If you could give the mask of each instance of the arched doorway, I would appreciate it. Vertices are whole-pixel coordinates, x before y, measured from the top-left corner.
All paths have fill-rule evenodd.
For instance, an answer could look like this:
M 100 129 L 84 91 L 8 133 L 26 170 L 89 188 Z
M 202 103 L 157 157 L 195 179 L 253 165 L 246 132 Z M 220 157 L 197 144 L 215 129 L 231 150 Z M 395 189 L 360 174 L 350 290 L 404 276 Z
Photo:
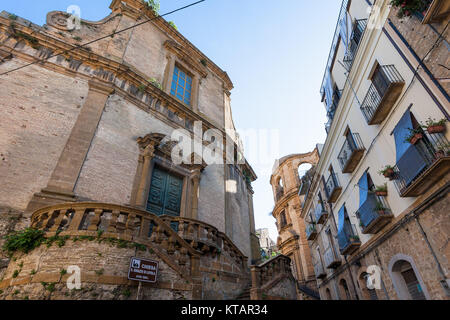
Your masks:
M 345 300 L 351 300 L 351 297 L 349 289 L 347 283 L 345 279 L 341 279 L 341 281 L 339 283 L 340 288 L 343 296 Z
M 327 288 L 325 292 L 326 298 L 326 300 L 333 300 L 332 297 L 331 292 L 329 288 Z
M 413 265 L 409 260 L 412 259 L 398 259 L 393 263 L 390 271 L 393 282 L 398 295 L 400 300 L 427 300 L 426 295 L 424 289 L 423 284 Z
M 368 288 L 367 284 L 368 282 L 368 278 L 371 276 L 366 272 L 362 272 L 359 279 L 360 286 L 365 300 L 378 300 L 376 289 L 372 288 Z

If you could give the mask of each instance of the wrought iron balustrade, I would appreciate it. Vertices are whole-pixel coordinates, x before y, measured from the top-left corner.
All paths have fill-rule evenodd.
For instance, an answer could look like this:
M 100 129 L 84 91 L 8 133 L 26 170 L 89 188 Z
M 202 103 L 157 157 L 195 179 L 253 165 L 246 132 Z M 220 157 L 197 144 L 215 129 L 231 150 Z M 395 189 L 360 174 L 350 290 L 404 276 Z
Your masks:
M 348 71 L 350 71 L 352 67 L 355 58 L 362 38 L 365 30 L 367 26 L 367 23 L 368 19 L 360 19 L 355 21 L 352 32 L 350 44 L 348 51 L 343 61 L 345 66 L 346 66 Z
M 350 254 L 357 250 L 361 244 L 355 225 L 351 224 L 353 225 L 344 226 L 344 227 L 339 233 L 338 231 L 337 239 L 338 241 L 341 254 L 344 255 Z
M 325 185 L 325 189 L 327 197 L 329 203 L 332 203 L 336 201 L 340 194 L 342 190 L 342 188 L 337 177 L 335 173 L 332 173 L 328 179 Z
M 338 156 L 338 160 L 340 164 L 343 173 L 350 173 L 354 170 L 361 159 L 365 149 L 359 134 L 357 133 L 353 133 L 348 135 L 347 136 L 345 142 Z
M 405 81 L 397 70 L 394 65 L 385 65 L 378 68 L 378 73 L 374 75 L 372 83 L 362 103 L 361 110 L 368 124 L 372 125 L 381 123 L 386 117 L 398 98 L 405 83 Z
M 393 219 L 393 215 L 385 197 L 377 196 L 373 193 L 369 192 L 366 200 L 357 211 L 357 215 L 360 220 L 363 235 L 364 234 L 374 234 L 379 231 Z
M 425 130 L 422 138 L 416 144 L 411 146 L 398 161 L 394 168 L 394 184 L 402 197 L 414 197 L 418 196 L 434 185 L 438 181 L 450 170 L 450 144 L 443 133 L 428 134 Z

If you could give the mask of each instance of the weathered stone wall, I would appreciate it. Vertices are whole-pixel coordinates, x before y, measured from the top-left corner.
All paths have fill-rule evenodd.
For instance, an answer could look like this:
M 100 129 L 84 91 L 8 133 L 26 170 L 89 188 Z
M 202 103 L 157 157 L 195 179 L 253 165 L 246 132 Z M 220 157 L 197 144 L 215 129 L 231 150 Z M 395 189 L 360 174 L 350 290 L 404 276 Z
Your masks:
M 397 17 L 397 9 L 393 8 L 389 16 L 390 19 L 420 59 L 423 59 L 428 52 L 435 44 L 440 35 L 444 30 L 447 21 L 443 21 L 442 23 L 424 24 L 415 16 L 400 18 Z M 448 80 L 450 76 L 450 70 L 447 68 L 450 63 L 450 56 L 448 53 L 448 46 L 442 40 L 437 47 L 428 55 L 424 62 L 427 67 L 433 75 L 439 82 L 444 89 L 448 94 L 450 91 L 450 84 Z M 448 41 L 450 32 L 449 28 L 442 34 L 442 38 Z
M 0 206 L 4 206 L 24 210 L 34 194 L 46 186 L 59 158 L 88 92 L 87 80 L 50 71 L 35 65 L 15 72 L 14 75 L 0 77 L 0 107 L 2 111 L 2 121 L 0 121 L 0 180 L 4 186 L 0 189 Z M 0 65 L 0 73 L 23 64 L 15 59 Z
M 142 298 L 152 300 L 192 299 L 192 281 L 176 272 L 168 265 L 150 248 L 145 252 L 127 248 L 120 248 L 107 243 L 99 243 L 95 240 L 91 241 L 86 240 L 78 241 L 69 240 L 61 248 L 55 243 L 49 249 L 45 244 L 28 254 L 16 253 L 13 258 L 4 276 L 5 280 L 0 283 L 0 290 L 4 291 L 0 295 L 0 299 L 22 299 L 26 298 L 39 300 L 44 299 L 102 299 L 106 300 L 117 299 L 136 299 L 137 291 L 137 283 L 127 280 L 130 259 L 136 256 L 146 259 L 151 259 L 159 261 L 158 283 L 154 284 L 143 284 Z M 81 270 L 81 290 L 69 290 L 66 284 L 69 274 L 61 274 L 61 270 L 67 270 L 69 266 L 79 266 Z M 53 292 L 42 283 L 55 284 L 55 288 Z M 187 269 L 191 266 L 188 261 Z M 19 274 L 14 277 L 16 270 Z
M 10 258 L 7 253 L 2 250 L 1 249 L 3 246 L 5 241 L 4 237 L 14 231 L 16 227 L 22 216 L 22 212 L 10 208 L 4 207 L 0 207 L 0 280 L 3 278 L 10 260 Z
M 280 281 L 275 285 L 273 287 L 266 291 L 262 294 L 263 298 L 275 299 L 296 300 L 297 296 L 296 288 L 294 279 L 286 277 Z
M 241 267 L 239 267 L 227 253 L 224 253 L 215 257 L 207 256 L 201 257 L 200 270 L 202 272 L 203 294 L 202 300 L 231 300 L 236 299 L 239 294 L 250 285 L 250 280 L 248 272 Z
M 382 279 L 386 291 L 382 288 L 375 291 L 379 300 L 397 300 L 401 299 L 397 293 L 390 272 L 393 260 L 397 257 L 402 258 L 412 259 L 417 271 L 425 286 L 424 291 L 428 293 L 428 298 L 434 300 L 449 300 L 441 284 L 443 277 L 439 271 L 437 264 L 416 220 L 412 219 L 403 225 L 390 236 L 382 241 L 360 260 L 362 267 L 352 264 L 351 269 L 353 279 L 360 299 L 370 299 L 366 291 L 365 283 L 361 278 L 361 274 L 370 265 L 380 266 Z M 449 256 L 450 251 L 449 246 L 450 222 L 448 218 L 448 209 L 450 205 L 450 196 L 448 192 L 443 198 L 439 199 L 418 216 L 418 220 L 428 239 L 447 279 L 449 278 Z M 345 293 L 339 283 L 345 278 L 352 300 L 356 297 L 348 270 L 347 265 L 342 265 L 336 272 L 337 276 L 330 280 L 320 284 L 320 294 L 322 299 L 327 299 L 326 288 L 330 290 L 332 299 L 346 299 Z

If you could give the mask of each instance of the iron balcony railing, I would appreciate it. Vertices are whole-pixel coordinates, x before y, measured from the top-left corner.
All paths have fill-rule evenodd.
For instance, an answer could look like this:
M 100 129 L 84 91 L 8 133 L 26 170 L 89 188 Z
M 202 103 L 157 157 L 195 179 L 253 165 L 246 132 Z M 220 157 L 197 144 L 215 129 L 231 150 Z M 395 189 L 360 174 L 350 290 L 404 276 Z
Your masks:
M 386 214 L 391 212 L 389 205 L 384 197 L 378 196 L 371 192 L 369 192 L 366 200 L 361 206 L 356 213 L 357 216 L 360 220 L 362 230 L 366 229 L 369 225 L 380 217 L 380 211 L 382 211 Z
M 356 151 L 364 150 L 365 149 L 359 134 L 357 133 L 351 133 L 346 136 L 346 139 L 344 144 L 338 156 L 338 161 L 340 164 L 342 171 L 346 168 L 353 155 Z
M 333 100 L 329 110 L 328 109 L 327 115 L 328 121 L 326 125 L 325 124 L 326 132 L 328 133 L 331 127 L 332 122 L 333 120 L 340 101 L 342 94 L 343 90 L 339 90 L 336 86 L 333 92 L 333 96 L 332 98 Z
M 312 238 L 310 237 L 314 238 L 313 234 L 317 232 L 316 224 L 314 223 L 309 223 L 311 224 L 307 224 L 306 229 L 306 234 L 308 239 Z
M 350 71 L 352 67 L 355 58 L 362 38 L 365 30 L 367 26 L 367 23 L 368 19 L 361 19 L 355 21 L 351 37 L 350 46 L 346 55 L 343 60 L 344 64 L 347 68 L 348 71 Z
M 423 134 L 423 138 L 419 140 L 416 144 L 411 146 L 410 148 L 415 148 L 416 152 L 412 152 L 406 151 L 394 168 L 394 182 L 399 193 L 403 195 L 407 188 L 413 184 L 417 179 L 441 157 L 450 155 L 450 144 L 443 133 L 428 134 L 426 130 Z
M 322 278 L 326 277 L 326 273 L 321 261 L 318 261 L 314 266 L 314 273 L 315 271 L 316 278 Z
M 325 185 L 325 189 L 328 201 L 330 199 L 335 189 L 340 187 L 340 184 L 338 179 L 335 173 L 332 173 L 328 179 Z
M 325 266 L 328 268 L 332 268 L 338 266 L 340 262 L 340 259 L 335 252 L 335 251 L 331 245 L 330 246 L 325 252 L 324 256 Z
M 360 243 L 359 237 L 356 229 L 355 225 L 351 224 L 353 225 L 347 224 L 349 225 L 344 226 L 342 231 L 338 232 L 337 238 L 341 254 L 343 254 L 349 246 L 355 243 Z
M 370 123 L 378 109 L 390 86 L 395 83 L 404 83 L 404 80 L 400 74 L 397 70 L 394 65 L 386 65 L 379 68 L 380 75 L 374 75 L 374 80 L 376 77 L 376 81 L 372 83 L 366 95 L 361 107 L 361 110 L 367 122 Z
M 318 203 L 315 209 L 315 219 L 317 222 L 320 221 L 322 216 L 327 213 L 327 212 L 324 207 L 323 203 Z

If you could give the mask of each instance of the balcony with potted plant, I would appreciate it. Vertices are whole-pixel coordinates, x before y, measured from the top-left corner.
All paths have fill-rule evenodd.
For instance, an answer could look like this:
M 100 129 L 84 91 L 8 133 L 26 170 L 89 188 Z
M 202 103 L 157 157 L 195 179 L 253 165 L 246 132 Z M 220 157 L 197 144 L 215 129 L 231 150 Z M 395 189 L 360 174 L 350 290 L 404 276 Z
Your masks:
M 411 131 L 410 136 L 406 139 L 412 144 L 413 152 L 406 152 L 399 160 L 394 168 L 395 184 L 399 192 L 402 197 L 417 197 L 424 193 L 446 175 L 450 170 L 450 144 L 445 136 L 445 121 L 440 121 L 428 120 L 425 131 L 419 128 Z
M 357 250 L 358 250 L 361 245 L 361 242 L 354 225 L 347 225 L 349 226 L 344 227 L 342 231 L 338 233 L 337 239 L 339 244 L 340 251 L 342 255 L 349 255 L 353 253 Z
M 356 213 L 360 221 L 360 226 L 363 234 L 375 234 L 385 227 L 388 224 L 392 221 L 393 215 L 384 197 L 378 197 L 374 192 L 369 193 L 365 202 L 361 206 Z

